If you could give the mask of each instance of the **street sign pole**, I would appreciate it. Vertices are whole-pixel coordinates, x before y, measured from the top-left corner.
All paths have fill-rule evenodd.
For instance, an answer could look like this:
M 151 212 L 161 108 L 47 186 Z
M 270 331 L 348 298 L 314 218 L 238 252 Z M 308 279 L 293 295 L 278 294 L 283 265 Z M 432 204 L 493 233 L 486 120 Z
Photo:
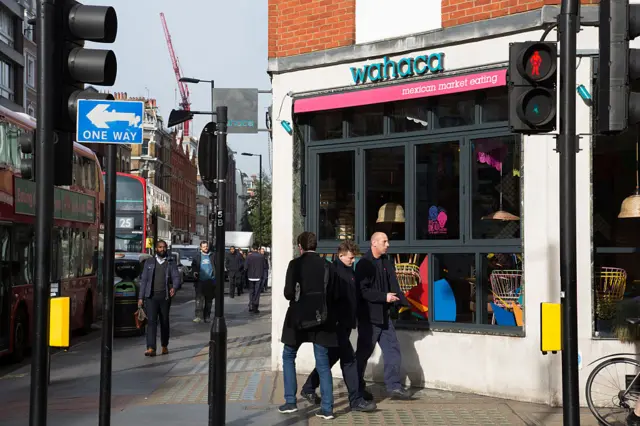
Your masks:
M 37 99 L 38 103 L 36 141 L 37 146 L 36 167 L 36 217 L 35 240 L 36 244 L 35 263 L 34 316 L 34 341 L 31 365 L 30 407 L 29 420 L 30 426 L 47 426 L 47 411 L 49 336 L 50 291 L 51 239 L 53 224 L 54 198 L 54 161 L 54 138 L 55 88 L 56 62 L 53 53 L 56 48 L 56 16 L 55 3 L 42 0 L 37 3 L 37 16 L 38 90 Z
M 224 268 L 225 246 L 225 207 L 227 156 L 227 106 L 216 107 L 217 127 L 217 207 L 215 211 L 216 241 L 216 268 L 217 280 L 215 300 L 215 314 L 210 333 L 209 354 L 209 426 L 221 426 L 225 425 L 226 409 L 226 376 L 227 354 L 227 328 L 224 316 Z
M 106 179 L 105 220 L 104 253 L 103 263 L 104 267 L 103 308 L 101 354 L 100 387 L 99 426 L 110 426 L 111 405 L 112 373 L 113 327 L 114 322 L 113 313 L 115 258 L 116 194 L 116 166 L 118 145 L 110 143 L 107 148 L 107 164 Z
M 561 49 L 560 54 L 560 131 L 558 137 L 557 149 L 560 155 L 560 253 L 562 328 L 562 377 L 563 399 L 563 425 L 568 426 L 580 426 L 579 402 L 579 393 L 577 323 L 577 299 L 576 206 L 576 156 L 579 146 L 576 130 L 576 79 L 577 27 L 580 5 L 580 0 L 562 0 L 559 23 Z

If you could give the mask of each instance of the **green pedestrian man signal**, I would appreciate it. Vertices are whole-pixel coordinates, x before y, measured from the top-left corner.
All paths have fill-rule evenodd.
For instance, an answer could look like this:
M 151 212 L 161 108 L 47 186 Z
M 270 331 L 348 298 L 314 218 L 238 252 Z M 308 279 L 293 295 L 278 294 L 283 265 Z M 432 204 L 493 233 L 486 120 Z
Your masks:
M 535 105 L 533 109 L 533 112 L 538 115 L 539 114 L 539 110 L 538 105 Z

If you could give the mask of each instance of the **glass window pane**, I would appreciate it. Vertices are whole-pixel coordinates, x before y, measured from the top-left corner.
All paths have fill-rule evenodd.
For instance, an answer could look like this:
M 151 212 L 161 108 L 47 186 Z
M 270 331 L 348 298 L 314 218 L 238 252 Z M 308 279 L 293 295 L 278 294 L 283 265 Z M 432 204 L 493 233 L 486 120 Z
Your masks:
M 319 141 L 343 138 L 343 110 L 332 110 L 308 114 L 305 116 L 305 120 L 310 128 L 310 141 Z
M 480 323 L 501 326 L 524 326 L 524 300 L 523 255 L 516 253 L 481 253 L 482 262 L 481 289 L 477 284 L 475 278 L 472 283 L 473 289 L 472 303 L 475 304 L 475 292 L 481 291 L 482 300 L 486 307 L 486 313 Z
M 404 212 L 405 198 L 405 146 L 394 147 L 365 150 L 366 224 L 366 236 L 367 240 L 374 232 L 385 232 L 391 240 L 405 240 L 405 216 Z
M 475 109 L 476 101 L 474 92 L 465 93 L 436 97 L 434 110 L 435 120 L 435 128 L 445 128 L 459 126 L 465 126 L 475 124 Z
M 474 300 L 472 296 L 475 287 L 472 283 L 475 272 L 475 254 L 438 254 L 434 256 L 435 264 L 433 290 L 434 299 L 433 304 L 434 310 L 433 321 L 444 322 L 474 323 L 475 311 Z
M 498 88 L 490 89 L 484 92 L 485 97 L 482 103 L 481 111 L 482 111 L 482 123 L 508 121 L 508 95 L 506 86 Z
M 384 104 L 378 104 L 355 108 L 349 111 L 349 119 L 350 123 L 349 130 L 349 137 L 358 137 L 379 135 L 383 135 L 384 111 Z
M 605 254 L 597 253 L 594 257 L 594 271 L 593 275 L 595 328 L 596 335 L 602 337 L 615 337 L 616 315 L 620 313 L 627 318 L 638 316 L 637 299 L 640 295 L 640 252 L 632 253 Z M 620 332 L 626 331 L 623 326 Z
M 318 155 L 319 185 L 319 197 L 320 205 L 318 231 L 320 240 L 333 240 L 354 239 L 355 223 L 355 151 L 350 151 L 323 153 Z
M 388 104 L 390 120 L 390 132 L 394 133 L 428 130 L 428 104 L 426 99 L 415 99 L 417 100 L 399 101 Z
M 592 165 L 593 169 L 592 183 L 593 199 L 593 243 L 595 247 L 640 247 L 640 219 L 622 219 L 618 218 L 623 200 L 633 194 L 635 190 L 636 169 L 635 156 L 637 134 L 635 130 L 613 137 L 597 137 L 594 144 Z
M 520 228 L 521 184 L 520 173 L 521 163 L 519 138 L 513 135 L 472 140 L 472 239 L 506 239 L 521 238 Z
M 399 309 L 398 316 L 398 320 L 395 324 L 396 328 L 421 326 L 419 323 L 428 324 L 428 300 L 429 294 L 428 275 L 428 264 L 429 258 L 428 254 L 420 254 L 404 253 L 395 255 L 395 266 L 396 276 L 401 290 L 412 302 L 409 307 Z M 420 270 L 421 264 L 427 267 Z
M 436 240 L 460 239 L 460 165 L 459 160 L 460 152 L 459 141 L 416 145 L 416 212 L 415 221 L 417 239 Z

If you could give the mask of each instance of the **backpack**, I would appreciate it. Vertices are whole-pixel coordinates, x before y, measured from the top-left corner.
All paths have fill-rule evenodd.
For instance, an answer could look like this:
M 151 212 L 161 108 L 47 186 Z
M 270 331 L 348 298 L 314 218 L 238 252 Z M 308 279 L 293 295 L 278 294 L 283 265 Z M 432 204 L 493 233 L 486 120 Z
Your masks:
M 298 330 L 307 330 L 324 324 L 327 320 L 328 315 L 327 304 L 327 289 L 330 276 L 330 264 L 325 261 L 324 270 L 324 283 L 322 292 L 316 291 L 301 293 L 300 284 L 296 283 L 296 297 L 293 305 L 294 311 L 295 325 Z

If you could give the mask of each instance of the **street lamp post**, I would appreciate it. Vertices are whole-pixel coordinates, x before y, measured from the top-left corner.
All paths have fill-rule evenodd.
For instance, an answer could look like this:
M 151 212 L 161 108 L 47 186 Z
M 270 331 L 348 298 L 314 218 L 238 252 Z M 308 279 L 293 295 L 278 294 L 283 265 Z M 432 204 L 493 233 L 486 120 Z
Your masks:
M 258 154 L 248 153 L 245 152 L 240 155 L 247 156 L 259 156 L 259 221 L 258 240 L 258 244 L 262 247 L 262 232 L 263 228 L 262 213 L 263 185 L 262 158 L 262 154 Z

